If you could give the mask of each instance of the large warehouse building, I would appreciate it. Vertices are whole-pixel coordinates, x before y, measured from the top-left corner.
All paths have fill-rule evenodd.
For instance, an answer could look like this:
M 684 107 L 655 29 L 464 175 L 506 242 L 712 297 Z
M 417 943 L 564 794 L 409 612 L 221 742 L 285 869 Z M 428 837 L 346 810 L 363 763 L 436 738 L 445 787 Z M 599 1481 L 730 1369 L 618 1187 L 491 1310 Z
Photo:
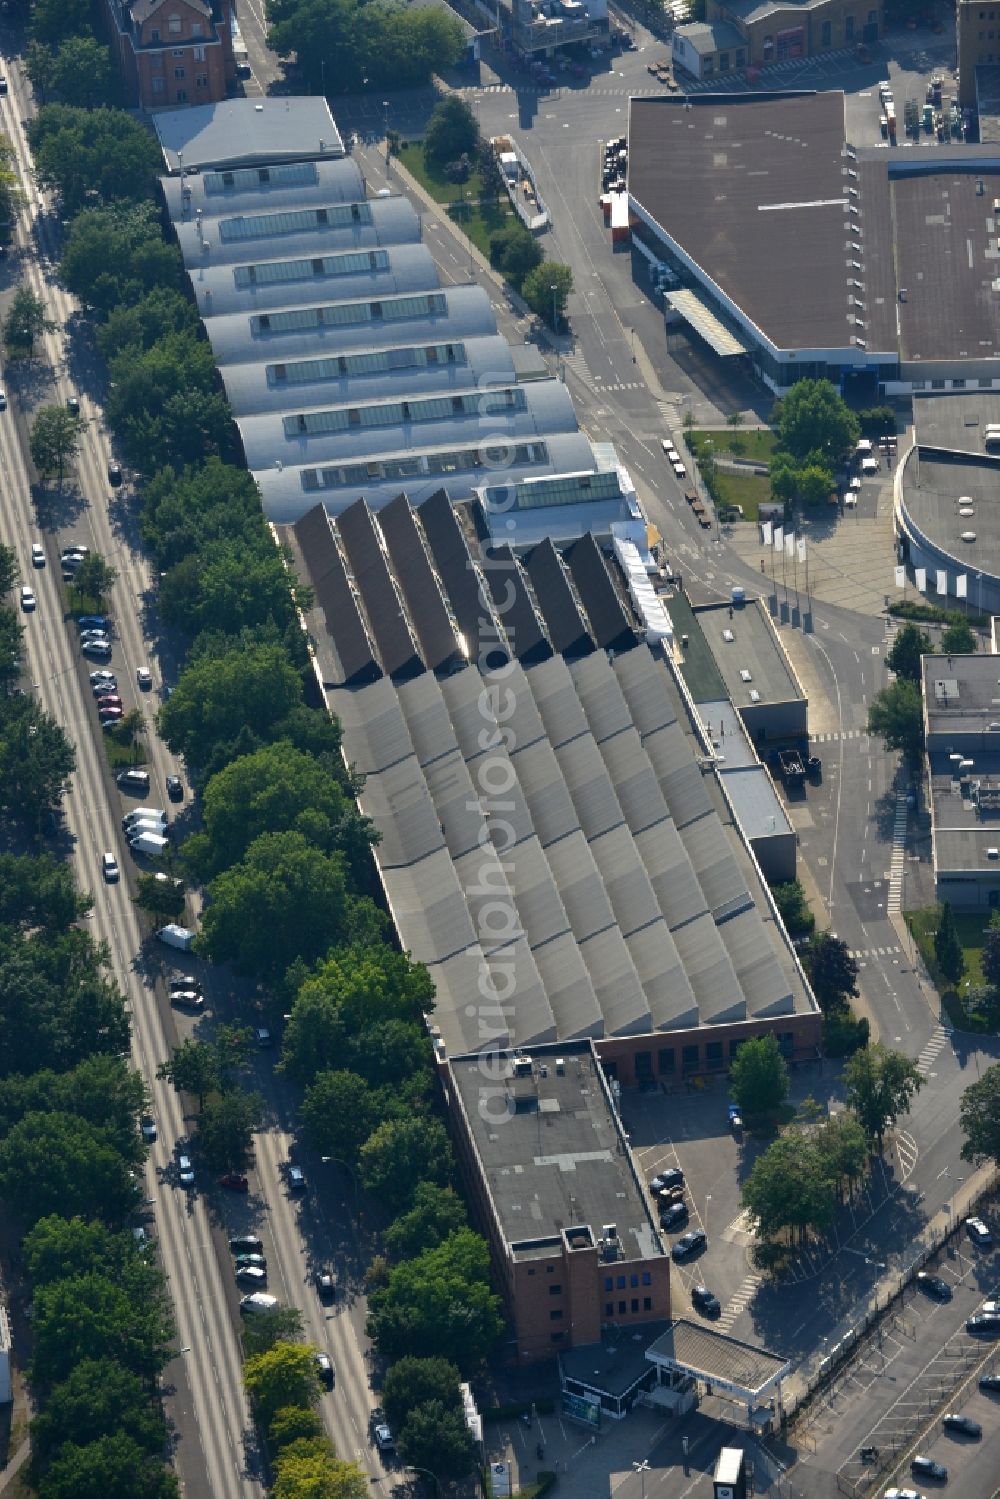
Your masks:
M 853 147 L 846 138 L 844 96 L 834 93 L 698 96 L 689 99 L 633 98 L 630 102 L 628 190 L 630 210 L 646 245 L 681 276 L 684 286 L 666 300 L 719 357 L 742 359 L 776 392 L 804 377 L 866 376 L 886 393 L 1000 386 L 1000 314 L 996 262 L 1000 224 L 992 207 L 1000 195 L 1000 149 L 911 145 L 905 152 Z

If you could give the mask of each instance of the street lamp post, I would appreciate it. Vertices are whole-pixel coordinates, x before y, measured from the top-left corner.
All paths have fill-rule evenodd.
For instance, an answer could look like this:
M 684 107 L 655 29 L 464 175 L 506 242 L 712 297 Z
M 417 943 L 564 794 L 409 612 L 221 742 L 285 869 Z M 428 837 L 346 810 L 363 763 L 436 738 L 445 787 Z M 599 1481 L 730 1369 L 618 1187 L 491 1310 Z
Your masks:
M 387 176 L 391 169 L 391 152 L 389 134 L 389 101 L 384 99 L 382 104 L 384 115 L 384 131 L 386 143 L 386 168 Z
M 325 1165 L 332 1163 L 337 1164 L 346 1170 L 351 1178 L 355 1204 L 355 1215 L 360 1217 L 360 1197 L 358 1180 L 355 1170 L 349 1163 L 342 1159 L 331 1155 L 320 1155 L 320 1162 Z
M 430 1470 L 414 1464 L 408 1464 L 406 1469 L 427 1475 L 432 1479 L 435 1485 L 435 1492 L 440 1495 L 441 1491 L 441 1485 L 439 1480 L 435 1474 Z
M 633 1468 L 640 1477 L 641 1485 L 641 1499 L 645 1499 L 645 1474 L 650 1471 L 650 1465 L 647 1459 L 639 1461 L 633 1461 Z
M 558 318 L 556 302 L 557 292 L 557 287 L 554 283 L 549 287 L 552 295 L 553 331 L 555 334 L 558 330 Z

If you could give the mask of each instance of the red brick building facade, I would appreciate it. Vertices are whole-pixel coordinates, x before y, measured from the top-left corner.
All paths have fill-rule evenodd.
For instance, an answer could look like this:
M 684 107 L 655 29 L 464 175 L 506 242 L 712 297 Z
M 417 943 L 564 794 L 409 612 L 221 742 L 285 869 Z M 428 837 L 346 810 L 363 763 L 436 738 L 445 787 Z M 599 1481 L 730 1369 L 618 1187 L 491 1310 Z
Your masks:
M 217 102 L 225 99 L 235 88 L 236 74 L 232 32 L 233 0 L 105 0 L 110 44 L 123 80 L 126 105 L 147 110 Z

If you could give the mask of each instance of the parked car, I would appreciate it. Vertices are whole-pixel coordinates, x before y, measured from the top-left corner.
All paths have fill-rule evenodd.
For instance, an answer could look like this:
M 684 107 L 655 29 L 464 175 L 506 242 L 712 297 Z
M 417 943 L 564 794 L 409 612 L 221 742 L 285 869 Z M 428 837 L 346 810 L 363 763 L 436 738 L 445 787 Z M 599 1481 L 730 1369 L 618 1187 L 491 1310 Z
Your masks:
M 333 1363 L 327 1354 L 323 1352 L 317 1352 L 314 1356 L 320 1382 L 329 1390 L 334 1387 L 335 1379 L 335 1371 Z
M 115 673 L 108 669 L 98 669 L 89 673 L 89 679 L 93 688 L 100 684 L 109 684 L 113 686 L 117 686 L 117 678 Z
M 674 1245 L 671 1252 L 672 1258 L 676 1261 L 689 1257 L 705 1248 L 707 1244 L 707 1235 L 703 1229 L 693 1229 L 684 1234 Z
M 178 1169 L 178 1177 L 181 1184 L 186 1187 L 190 1187 L 194 1185 L 195 1178 L 193 1166 L 190 1158 L 184 1153 L 178 1155 L 177 1161 Z
M 234 1254 L 247 1253 L 259 1253 L 263 1247 L 261 1238 L 251 1234 L 232 1236 L 229 1240 L 229 1248 Z
M 721 1314 L 721 1305 L 717 1297 L 703 1285 L 692 1286 L 691 1296 L 692 1304 L 707 1316 L 715 1316 Z
M 46 566 L 46 557 L 44 547 L 39 543 L 34 543 L 31 548 L 31 559 L 33 567 L 38 568 L 42 568 Z
M 989 1393 L 1000 1393 L 1000 1373 L 992 1373 L 981 1376 L 979 1380 L 979 1388 L 983 1391 Z
M 116 783 L 121 789 L 133 792 L 148 792 L 150 784 L 150 776 L 148 771 L 135 768 L 131 768 L 120 772 L 116 775 Z
M 684 1202 L 675 1202 L 661 1211 L 659 1218 L 660 1226 L 662 1230 L 669 1232 L 674 1230 L 687 1221 L 688 1217 L 688 1208 Z
M 110 459 L 108 465 L 108 479 L 112 487 L 120 487 L 123 481 L 123 474 L 120 466 L 114 459 Z
M 328 1268 L 322 1268 L 314 1271 L 314 1281 L 318 1295 L 321 1301 L 328 1302 L 333 1301 L 336 1296 L 336 1278 Z
M 942 1418 L 942 1425 L 948 1432 L 979 1439 L 982 1435 L 982 1426 L 965 1414 L 947 1413 Z
M 72 395 L 67 398 L 66 405 L 71 414 L 79 415 L 80 411 L 80 403 L 78 397 Z
M 110 884 L 118 882 L 120 877 L 119 867 L 115 855 L 111 852 L 105 852 L 102 856 L 102 871 L 105 882 Z
M 966 1322 L 966 1330 L 971 1334 L 977 1335 L 982 1334 L 990 1336 L 1000 1336 L 1000 1316 L 993 1314 L 980 1314 L 972 1315 Z
M 22 586 L 20 590 L 20 604 L 23 612 L 31 612 L 35 610 L 36 606 L 36 597 L 32 588 L 28 586 Z
M 98 659 L 109 659 L 112 654 L 112 647 L 109 641 L 97 639 L 85 640 L 81 643 L 81 652 Z
M 157 1127 L 154 1118 L 150 1115 L 143 1115 L 141 1122 L 141 1131 L 142 1137 L 145 1143 L 150 1144 L 156 1141 L 157 1137 Z
M 371 1413 L 369 1420 L 370 1437 L 381 1453 L 391 1451 L 394 1446 L 394 1439 L 393 1434 L 386 1420 L 384 1411 L 377 1406 Z
M 940 1277 L 923 1271 L 917 1274 L 916 1281 L 917 1287 L 926 1294 L 934 1299 L 941 1301 L 946 1301 L 952 1298 L 952 1289 L 949 1283 Z
M 171 1003 L 186 1008 L 198 1011 L 204 1009 L 205 1001 L 203 995 L 196 991 L 172 991 L 170 996 Z
M 173 775 L 168 775 L 165 779 L 165 783 L 168 799 L 174 802 L 179 802 L 183 801 L 184 793 L 183 785 L 180 777 Z
M 168 987 L 171 993 L 180 992 L 200 992 L 201 986 L 199 981 L 192 975 L 185 975 L 173 978 L 169 982 Z
M 244 1265 L 239 1267 L 235 1271 L 236 1282 L 243 1285 L 260 1286 L 265 1285 L 267 1278 L 267 1273 L 265 1269 L 257 1266 Z
M 289 1165 L 287 1172 L 287 1177 L 289 1190 L 293 1192 L 303 1192 L 306 1188 L 306 1179 L 302 1168 L 295 1165 Z
M 244 1193 L 249 1192 L 249 1182 L 247 1177 L 238 1173 L 226 1173 L 218 1178 L 218 1184 L 227 1189 Z
M 274 1310 L 279 1304 L 278 1299 L 272 1295 L 259 1291 L 247 1295 L 241 1298 L 239 1305 L 241 1313 L 245 1315 L 252 1315 L 260 1312 Z
M 654 1196 L 666 1188 L 684 1184 L 684 1172 L 678 1167 L 666 1169 L 653 1177 L 649 1184 L 649 1190 Z
M 76 622 L 79 631 L 99 630 L 105 632 L 109 629 L 111 622 L 108 617 L 95 615 L 91 616 L 86 615 L 77 617 Z
M 140 690 L 147 691 L 151 689 L 152 685 L 152 675 L 148 667 L 142 666 L 136 668 L 136 679 Z
M 993 1236 L 987 1225 L 979 1216 L 965 1219 L 965 1228 L 970 1239 L 979 1247 L 987 1247 L 993 1244 Z
M 948 1472 L 945 1466 L 926 1456 L 918 1455 L 911 1460 L 911 1471 L 917 1476 L 931 1478 L 942 1481 L 947 1481 Z
M 737 1138 L 742 1135 L 743 1127 L 743 1121 L 741 1111 L 738 1105 L 734 1104 L 728 1105 L 728 1123 L 731 1133 Z

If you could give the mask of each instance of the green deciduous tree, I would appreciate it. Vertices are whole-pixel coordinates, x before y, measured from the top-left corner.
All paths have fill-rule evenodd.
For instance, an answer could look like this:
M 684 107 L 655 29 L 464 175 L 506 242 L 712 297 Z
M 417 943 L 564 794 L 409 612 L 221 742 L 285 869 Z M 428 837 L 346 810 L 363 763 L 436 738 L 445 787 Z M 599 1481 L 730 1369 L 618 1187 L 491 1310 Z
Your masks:
M 434 1011 L 434 991 L 426 967 L 382 945 L 333 951 L 301 982 L 284 1038 L 281 1067 L 302 1084 L 307 1084 L 320 1072 L 346 1068 L 361 1075 L 374 1088 L 388 1083 L 403 1091 L 425 1074 L 429 1051 L 423 1016 Z
M 45 104 L 29 123 L 28 132 L 34 155 L 37 177 L 43 186 L 58 193 L 65 211 L 70 217 L 92 200 L 104 201 L 152 199 L 156 173 L 163 167 L 155 136 L 125 111 L 103 108 L 89 111 L 62 104 Z
M 961 1097 L 959 1118 L 964 1138 L 961 1154 L 963 1160 L 979 1164 L 988 1159 L 1000 1164 L 1000 1064 L 993 1064 L 973 1083 L 965 1089 Z
M 823 1174 L 834 1183 L 839 1195 L 849 1194 L 864 1176 L 869 1159 L 868 1144 L 864 1131 L 857 1120 L 845 1112 L 829 1118 L 812 1135 L 812 1144 L 822 1163 Z
M 132 308 L 142 308 L 149 297 L 154 316 L 162 298 L 178 299 L 181 290 L 182 262 L 178 248 L 164 240 L 153 201 L 113 203 L 83 210 L 73 219 L 67 231 L 60 262 L 61 279 L 83 304 L 109 320 L 98 332 L 98 342 L 107 358 L 136 343 L 145 350 L 163 333 L 194 327 L 196 315 L 189 301 L 181 297 L 188 314 L 177 316 L 176 301 L 167 302 L 176 313 L 162 327 L 154 320 L 155 336 L 147 340 L 142 312 L 137 314 L 137 335 L 134 339 L 121 334 L 119 347 L 114 346 L 111 333 L 112 313 L 122 317 Z
M 125 461 L 138 472 L 148 477 L 169 463 L 194 464 L 214 454 L 227 459 L 235 454 L 235 431 L 227 402 L 221 390 L 210 344 L 191 328 L 165 335 L 143 353 L 130 348 L 115 358 L 111 365 L 111 386 L 106 406 L 108 421 L 118 435 Z
M 766 1116 L 775 1112 L 786 1099 L 789 1087 L 788 1069 L 774 1036 L 769 1034 L 762 1037 L 750 1038 L 740 1045 L 730 1071 L 730 1089 L 743 1113 L 749 1118 Z
M 516 289 L 520 290 L 528 274 L 544 262 L 544 252 L 539 242 L 517 221 L 491 233 L 489 241 L 489 251 L 491 263 Z
M 946 901 L 941 905 L 938 926 L 934 936 L 934 949 L 938 965 L 943 976 L 953 984 L 958 982 L 964 970 L 964 957 L 951 904 Z
M 455 1482 L 468 1476 L 477 1465 L 476 1446 L 462 1409 L 436 1399 L 416 1405 L 409 1411 L 398 1433 L 398 1447 L 404 1462 L 414 1467 L 431 1471 L 439 1483 Z
M 25 1236 L 23 1243 L 24 1265 L 35 1289 L 78 1275 L 83 1267 L 112 1279 L 119 1279 L 126 1259 L 134 1253 L 134 1243 L 127 1231 L 114 1230 L 97 1221 L 51 1214 L 39 1219 Z
M 912 622 L 907 622 L 899 629 L 891 646 L 886 655 L 886 666 L 900 679 L 919 684 L 921 671 L 920 659 L 922 655 L 933 653 L 934 647 L 929 635 Z
M 30 1074 L 46 1068 L 65 1073 L 92 1056 L 118 1056 L 129 1049 L 129 1025 L 120 991 L 107 974 L 109 955 L 105 946 L 96 946 L 86 932 L 74 926 L 65 932 L 43 931 L 22 935 L 8 929 L 0 946 L 0 1078 L 16 1073 Z
M 246 1356 L 262 1354 L 279 1342 L 301 1341 L 303 1320 L 301 1311 L 296 1307 L 279 1306 L 258 1312 L 245 1322 L 243 1329 L 243 1343 Z
M 272 1499 L 364 1499 L 369 1492 L 369 1478 L 353 1463 L 337 1459 L 327 1443 L 322 1444 L 299 1441 L 290 1444 L 282 1450 L 278 1464 Z
M 137 1255 L 118 1283 L 99 1273 L 87 1272 L 58 1281 L 35 1292 L 34 1343 L 31 1377 L 35 1390 L 42 1393 L 65 1380 L 84 1359 L 113 1359 L 150 1386 L 170 1356 L 173 1327 L 161 1271 Z
M 157 1077 L 170 1081 L 178 1092 L 187 1092 L 197 1097 L 200 1109 L 204 1109 L 206 1098 L 220 1087 L 221 1081 L 217 1048 L 209 1042 L 187 1038 L 175 1048 L 170 1058 L 158 1067 Z
M 185 908 L 185 895 L 183 882 L 161 872 L 153 874 L 140 874 L 137 881 L 136 905 L 154 916 L 165 921 L 177 920 Z
M 825 503 L 834 486 L 834 475 L 832 469 L 824 464 L 808 463 L 798 469 L 796 482 L 798 494 L 804 505 L 813 506 Z
M 168 746 L 195 767 L 205 767 L 218 746 L 234 744 L 245 731 L 260 741 L 270 737 L 269 731 L 302 701 L 301 680 L 278 645 L 263 645 L 250 649 L 234 648 L 219 654 L 205 654 L 187 664 L 169 700 L 159 711 L 159 726 Z
M 773 455 L 769 465 L 769 471 L 771 494 L 773 500 L 786 504 L 793 499 L 798 490 L 798 469 L 791 455 L 778 450 Z
M 945 627 L 941 634 L 940 643 L 941 652 L 946 655 L 963 654 L 970 654 L 976 652 L 978 643 L 976 635 L 971 626 L 964 619 L 952 623 Z
M 830 381 L 805 379 L 797 382 L 775 406 L 772 421 L 781 447 L 801 461 L 812 453 L 821 453 L 833 466 L 857 443 L 860 429 L 857 420 Z
M 244 1383 L 265 1428 L 281 1408 L 293 1406 L 309 1407 L 318 1401 L 321 1389 L 315 1359 L 315 1348 L 299 1342 L 279 1341 L 265 1352 L 247 1358 L 243 1371 Z
M 127 1162 L 138 1164 L 144 1154 L 136 1123 L 145 1106 L 146 1093 L 142 1077 L 117 1056 L 97 1054 L 83 1057 L 69 1072 L 58 1072 L 49 1068 L 0 1080 L 0 1119 L 4 1133 L 27 1114 L 55 1111 L 77 1116 L 101 1132 L 102 1136 Z
M 32 423 L 29 442 L 32 461 L 43 478 L 56 474 L 61 484 L 65 469 L 75 458 L 84 425 L 80 417 L 61 405 L 46 405 L 39 409 Z
M 76 762 L 74 749 L 60 724 L 30 696 L 0 699 L 0 810 L 28 826 L 39 827 L 46 812 L 57 807 L 67 789 Z
M 364 1079 L 348 1070 L 320 1072 L 306 1091 L 301 1113 L 302 1120 L 311 1144 L 318 1152 L 356 1164 L 361 1147 L 383 1117 L 385 1104 Z
M 1000 927 L 995 927 L 991 925 L 986 935 L 981 962 L 983 974 L 986 981 L 995 988 L 1000 988 Z
M 535 313 L 557 331 L 562 324 L 569 296 L 573 289 L 573 278 L 571 268 L 563 263 L 544 261 L 526 275 L 521 287 L 521 295 Z
M 899 1052 L 887 1048 L 881 1043 L 874 1043 L 848 1058 L 844 1072 L 847 1105 L 852 1110 L 870 1142 L 882 1154 L 886 1131 L 895 1126 L 899 1116 L 907 1111 L 924 1081 L 914 1062 Z
M 30 35 L 32 40 L 51 46 L 57 46 L 67 37 L 86 34 L 90 31 L 91 15 L 89 0 L 32 0 L 30 20 Z
M 210 779 L 205 788 L 203 802 L 205 832 L 196 849 L 186 849 L 203 878 L 239 862 L 255 839 L 265 833 L 300 832 L 313 844 L 327 852 L 343 851 L 358 877 L 365 875 L 368 850 L 377 836 L 372 824 L 357 812 L 353 784 L 330 775 L 330 767 L 284 740 L 238 758 Z
M 453 1173 L 453 1162 L 449 1138 L 443 1125 L 436 1119 L 411 1115 L 403 1118 L 387 1120 L 377 1127 L 361 1149 L 359 1158 L 361 1178 L 365 1186 L 392 1210 L 398 1212 L 412 1204 L 414 1188 L 418 1182 L 432 1182 L 442 1186 L 448 1184 Z
M 154 552 L 161 569 L 168 569 L 212 541 L 225 540 L 252 546 L 260 543 L 264 527 L 260 493 L 251 475 L 213 458 L 200 467 L 190 467 L 178 475 L 171 466 L 158 472 L 147 485 L 140 522 L 143 538 Z
M 76 572 L 74 581 L 79 594 L 93 601 L 100 607 L 108 599 L 117 577 L 117 570 L 99 553 L 92 551 L 84 558 Z
M 775 903 L 790 935 L 795 936 L 809 935 L 815 929 L 815 918 L 808 906 L 804 889 L 800 881 L 797 880 L 775 886 L 772 891 Z
M 771 1241 L 789 1229 L 802 1239 L 810 1229 L 819 1230 L 826 1228 L 832 1221 L 835 1209 L 835 1195 L 831 1181 L 822 1168 L 820 1156 L 806 1132 L 799 1130 L 790 1130 L 773 1143 L 756 1160 L 741 1190 L 741 1203 L 754 1217 L 759 1237 Z
M 803 952 L 802 961 L 821 1009 L 827 1012 L 843 1009 L 850 998 L 857 996 L 858 967 L 846 943 L 829 932 L 815 934 Z
M 295 1441 L 316 1439 L 324 1437 L 324 1426 L 319 1416 L 314 1410 L 298 1405 L 291 1405 L 278 1409 L 271 1418 L 267 1431 L 269 1445 L 272 1453 L 278 1454 L 282 1448 Z
M 112 1223 L 120 1223 L 137 1204 L 136 1186 L 124 1159 L 102 1132 L 74 1113 L 44 1113 L 27 1113 L 0 1142 L 0 1195 L 29 1223 L 53 1212 L 94 1214 Z
M 484 1240 L 468 1229 L 454 1233 L 439 1246 L 390 1270 L 386 1286 L 370 1293 L 368 1329 L 380 1352 L 391 1360 L 410 1354 L 450 1359 L 467 1375 L 489 1355 L 501 1330 L 500 1303 L 490 1288 L 489 1251 Z
M 261 1124 L 264 1113 L 264 1101 L 260 1094 L 246 1092 L 241 1088 L 233 1087 L 205 1103 L 199 1121 L 198 1140 L 200 1150 L 211 1169 L 221 1172 L 243 1171 L 250 1161 L 253 1153 L 253 1133 Z
M 463 1200 L 454 1189 L 420 1181 L 413 1190 L 413 1203 L 409 1210 L 394 1220 L 385 1231 L 383 1240 L 387 1253 L 396 1260 L 414 1258 L 428 1249 L 435 1248 L 454 1232 L 469 1225 Z
M 45 302 L 22 283 L 15 292 L 3 322 L 3 338 L 10 357 L 33 354 L 35 343 L 42 333 L 54 330 L 55 322 L 48 317 Z
M 69 865 L 56 861 L 50 854 L 24 855 L 0 852 L 0 927 L 8 926 L 19 927 L 25 933 L 39 927 L 52 932 L 63 932 L 92 907 L 92 898 L 79 894 Z
M 430 1358 L 406 1356 L 394 1363 L 387 1371 L 382 1390 L 382 1401 L 389 1425 L 398 1432 L 406 1420 L 409 1411 L 419 1405 L 435 1400 L 444 1408 L 462 1410 L 462 1401 L 459 1386 L 461 1376 L 456 1365 L 442 1357 Z
M 282 978 L 293 960 L 314 961 L 333 944 L 351 937 L 355 903 L 348 891 L 343 858 L 338 854 L 328 855 L 311 845 L 299 832 L 264 834 L 254 841 L 243 860 L 211 880 L 198 947 L 215 962 L 232 962 L 237 971 L 274 982 Z
M 52 55 L 45 85 L 63 104 L 86 110 L 112 103 L 115 94 L 109 49 L 91 36 L 73 36 L 65 39 Z
M 918 759 L 923 743 L 923 721 L 920 689 L 915 683 L 905 680 L 898 680 L 875 694 L 869 706 L 867 728 L 868 734 L 881 738 L 887 750 L 898 750 L 911 760 Z
M 437 165 L 441 165 L 467 154 L 471 156 L 478 151 L 479 131 L 475 115 L 470 105 L 459 94 L 448 94 L 436 105 L 429 118 L 424 134 L 424 147 L 427 160 Z
M 124 1433 L 107 1434 L 83 1445 L 68 1443 L 58 1450 L 38 1486 L 39 1499 L 124 1499 L 130 1495 L 142 1495 L 144 1499 L 174 1499 L 179 1492 L 176 1474 L 163 1466 L 162 1457 L 148 1453 L 132 1438 Z
M 81 1446 L 114 1434 L 124 1435 L 146 1454 L 161 1453 L 167 1438 L 167 1427 L 160 1407 L 150 1400 L 148 1390 L 136 1375 L 111 1359 L 99 1360 L 86 1358 L 50 1393 L 43 1411 L 31 1422 L 31 1438 L 36 1477 L 65 1442 Z
M 160 582 L 160 597 L 165 620 L 193 638 L 210 629 L 237 636 L 242 630 L 271 625 L 278 631 L 286 630 L 295 618 L 294 580 L 282 555 L 267 536 L 261 532 L 258 546 L 250 547 L 244 537 L 238 544 L 228 541 L 210 542 L 196 554 L 190 554 L 167 572 Z M 297 591 L 301 601 L 306 591 L 300 587 Z

